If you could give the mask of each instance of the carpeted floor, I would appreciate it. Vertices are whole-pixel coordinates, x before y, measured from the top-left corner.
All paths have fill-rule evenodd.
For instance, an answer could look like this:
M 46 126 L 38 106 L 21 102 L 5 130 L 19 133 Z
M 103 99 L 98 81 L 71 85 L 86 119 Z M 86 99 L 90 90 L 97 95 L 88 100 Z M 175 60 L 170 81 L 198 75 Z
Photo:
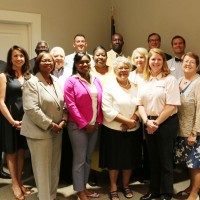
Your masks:
M 99 193 L 100 193 L 100 198 L 97 200 L 109 200 L 108 194 L 109 190 L 109 181 L 107 173 L 103 172 L 102 172 L 98 174 L 98 180 L 99 186 L 93 187 L 87 186 L 89 187 L 93 190 Z M 37 191 L 35 187 L 35 183 L 32 174 L 29 160 L 26 160 L 25 165 L 25 167 L 23 177 L 23 181 L 25 185 L 31 188 L 32 188 L 33 193 L 25 198 L 27 199 L 25 200 L 38 200 L 37 195 Z M 187 178 L 187 172 L 181 169 L 176 169 L 174 175 L 175 176 L 174 191 L 176 193 L 179 191 L 184 189 L 188 186 L 189 182 Z M 77 198 L 76 194 L 73 190 L 73 186 L 65 183 L 60 183 L 59 185 L 58 192 L 58 196 L 59 200 L 65 200 L 63 199 L 72 200 L 76 200 Z M 11 187 L 11 180 L 0 179 L 0 200 L 13 200 L 15 199 L 12 192 Z M 138 181 L 133 181 L 130 186 L 133 191 L 134 195 L 134 196 L 131 200 L 139 200 L 140 197 L 148 191 L 148 185 L 146 184 L 141 183 Z M 124 200 L 126 199 L 120 191 L 119 190 L 119 194 L 120 200 Z M 175 196 L 174 195 L 173 199 L 182 199 Z

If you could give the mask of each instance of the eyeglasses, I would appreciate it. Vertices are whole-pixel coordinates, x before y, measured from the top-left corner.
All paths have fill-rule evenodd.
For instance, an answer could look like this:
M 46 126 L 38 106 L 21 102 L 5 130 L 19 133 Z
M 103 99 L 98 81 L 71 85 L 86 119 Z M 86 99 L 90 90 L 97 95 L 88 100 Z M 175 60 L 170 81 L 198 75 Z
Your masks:
M 116 69 L 119 71 L 124 71 L 122 70 L 126 71 L 129 71 L 131 69 L 127 67 L 120 67 Z
M 52 60 L 41 60 L 41 63 L 52 63 L 54 61 Z
M 159 42 L 161 40 L 157 39 L 149 39 L 149 42 Z
M 186 64 L 196 65 L 196 62 L 194 61 L 184 60 L 183 63 Z

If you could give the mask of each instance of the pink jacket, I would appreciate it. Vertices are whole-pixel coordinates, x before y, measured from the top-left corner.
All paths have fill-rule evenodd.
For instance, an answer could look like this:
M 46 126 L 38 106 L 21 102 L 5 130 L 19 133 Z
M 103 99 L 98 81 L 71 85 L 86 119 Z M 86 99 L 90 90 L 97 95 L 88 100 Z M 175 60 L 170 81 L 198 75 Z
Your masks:
M 86 83 L 80 79 L 81 78 L 75 76 L 71 76 L 66 80 L 64 88 L 64 97 L 69 114 L 69 121 L 77 123 L 77 124 L 79 128 L 80 129 L 84 127 L 91 121 L 93 114 L 92 105 L 92 101 L 89 89 Z M 102 101 L 102 87 L 100 81 L 95 76 L 94 81 L 94 85 L 95 85 L 98 92 L 98 96 L 97 101 L 98 101 L 97 116 L 96 122 L 101 123 L 102 123 L 102 111 L 101 107 Z

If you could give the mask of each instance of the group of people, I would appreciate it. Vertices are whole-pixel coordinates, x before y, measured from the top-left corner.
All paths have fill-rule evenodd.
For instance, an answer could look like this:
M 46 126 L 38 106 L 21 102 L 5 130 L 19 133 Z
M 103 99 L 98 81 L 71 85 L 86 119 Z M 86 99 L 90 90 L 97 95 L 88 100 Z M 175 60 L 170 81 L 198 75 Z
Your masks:
M 57 200 L 56 192 L 58 185 L 62 146 L 62 132 L 66 131 L 69 137 L 73 153 L 72 174 L 73 186 L 79 200 L 87 200 L 91 198 L 98 198 L 99 194 L 87 189 L 86 185 L 89 178 L 92 156 L 99 139 L 99 168 L 108 169 L 110 188 L 109 196 L 111 200 L 119 200 L 117 180 L 120 171 L 122 171 L 122 192 L 126 198 L 132 198 L 134 194 L 129 185 L 130 179 L 133 171 L 143 165 L 143 169 L 149 171 L 150 180 L 148 193 L 139 199 L 144 200 L 150 200 L 156 198 L 163 200 L 171 200 L 173 193 L 173 170 L 174 164 L 185 163 L 189 170 L 190 178 L 190 185 L 178 194 L 183 195 L 187 194 L 187 200 L 195 200 L 199 198 L 198 194 L 200 186 L 200 80 L 198 73 L 199 57 L 191 52 L 185 53 L 185 39 L 179 35 L 172 38 L 172 48 L 176 57 L 170 57 L 160 49 L 161 37 L 156 33 L 150 34 L 148 38 L 149 50 L 140 47 L 134 50 L 130 59 L 125 57 L 122 51 L 124 43 L 122 35 L 117 33 L 112 36 L 112 48 L 108 53 L 103 46 L 97 46 L 94 50 L 92 55 L 88 54 L 86 50 L 87 44 L 85 36 L 81 34 L 75 35 L 73 44 L 75 52 L 67 56 L 61 47 L 54 47 L 49 52 L 49 45 L 44 41 L 39 42 L 36 47 L 37 57 L 31 61 L 33 67 L 30 67 L 29 57 L 24 49 L 16 45 L 8 49 L 7 64 L 4 71 L 0 75 L 0 97 L 2 150 L 6 155 L 7 164 L 12 180 L 12 190 L 17 200 L 24 200 L 26 195 L 32 194 L 30 190 L 24 186 L 21 180 L 25 150 L 29 147 L 34 177 L 38 191 L 38 200 Z

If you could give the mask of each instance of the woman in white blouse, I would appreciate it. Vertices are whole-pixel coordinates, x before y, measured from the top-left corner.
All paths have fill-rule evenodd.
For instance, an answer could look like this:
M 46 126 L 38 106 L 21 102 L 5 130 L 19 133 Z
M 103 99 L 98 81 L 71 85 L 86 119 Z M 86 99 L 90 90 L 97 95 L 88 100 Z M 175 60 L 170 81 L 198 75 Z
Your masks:
M 110 182 L 110 199 L 119 199 L 117 191 L 117 181 L 119 170 L 122 170 L 122 175 L 123 191 L 125 198 L 132 198 L 133 194 L 129 186 L 129 180 L 131 175 L 132 169 L 137 168 L 140 163 L 141 155 L 140 148 L 137 148 L 141 140 L 141 136 L 138 119 L 136 100 L 137 93 L 137 89 L 135 85 L 128 80 L 129 74 L 131 70 L 131 63 L 127 58 L 123 57 L 118 57 L 114 63 L 114 70 L 116 78 L 105 86 L 103 92 L 102 106 L 103 114 L 103 123 L 101 135 L 100 150 L 100 167 L 104 168 L 108 168 L 109 172 Z
M 178 84 L 175 78 L 171 75 L 168 67 L 166 62 L 166 58 L 164 52 L 160 49 L 154 48 L 150 50 L 148 58 L 148 63 L 144 70 L 144 83 L 139 87 L 138 94 L 138 98 L 139 112 L 145 125 L 145 137 L 146 135 L 150 164 L 150 179 L 149 192 L 145 195 L 140 198 L 140 200 L 150 200 L 161 196 L 161 200 L 170 200 L 172 196 L 173 192 L 173 151 L 174 143 L 178 129 L 177 105 L 180 105 L 180 97 Z

